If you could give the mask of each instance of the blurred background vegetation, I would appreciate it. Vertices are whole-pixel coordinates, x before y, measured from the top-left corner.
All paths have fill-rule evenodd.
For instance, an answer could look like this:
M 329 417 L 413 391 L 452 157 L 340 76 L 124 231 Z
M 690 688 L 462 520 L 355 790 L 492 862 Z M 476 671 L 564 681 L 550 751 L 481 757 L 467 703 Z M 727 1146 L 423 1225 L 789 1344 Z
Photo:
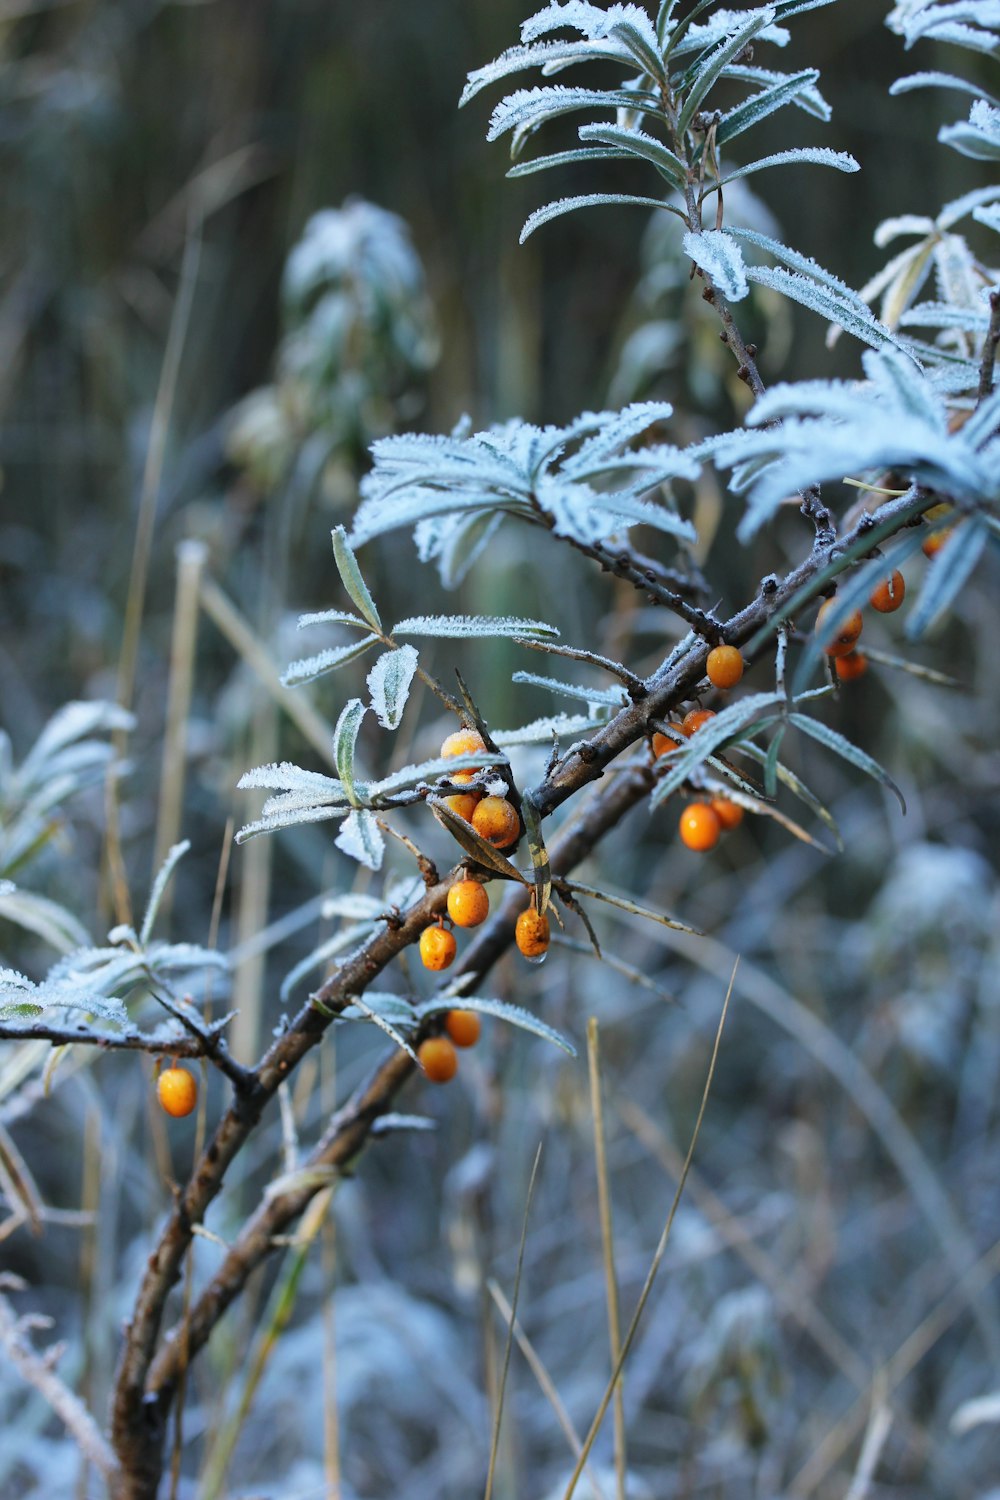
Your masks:
M 630 1497 L 759 1496 L 980 1500 L 999 1494 L 996 1427 L 954 1415 L 998 1386 L 998 1130 L 996 566 L 989 563 L 918 659 L 959 679 L 954 689 L 875 669 L 835 705 L 836 723 L 886 764 L 907 794 L 907 817 L 878 788 L 811 754 L 798 765 L 838 816 L 847 850 L 830 860 L 776 826 L 745 825 L 706 859 L 679 848 L 672 818 L 633 813 L 589 873 L 706 929 L 698 943 L 624 920 L 599 924 L 615 968 L 562 950 L 540 971 L 505 962 L 494 991 L 537 1009 L 576 1040 L 576 1062 L 495 1025 L 450 1091 L 407 1094 L 438 1131 L 376 1143 L 341 1188 L 243 1425 L 237 1416 L 258 1320 L 272 1317 L 275 1268 L 228 1319 L 190 1381 L 178 1494 L 463 1498 L 482 1489 L 504 1327 L 489 1284 L 510 1296 L 528 1178 L 539 1139 L 546 1141 L 529 1233 L 519 1318 L 579 1432 L 585 1431 L 609 1371 L 586 1052 L 586 1018 L 599 1017 L 619 1282 L 627 1317 L 653 1254 L 689 1136 L 734 953 L 743 961 L 697 1162 L 625 1382 Z M 504 183 L 504 148 L 485 144 L 485 105 L 455 111 L 465 74 L 515 40 L 521 0 L 468 4 L 3 0 L 0 7 L 0 720 L 21 759 L 61 702 L 117 694 L 129 591 L 141 616 L 119 838 L 137 909 L 167 835 L 193 839 L 173 896 L 172 935 L 205 942 L 232 828 L 254 813 L 235 783 L 246 766 L 284 757 L 327 770 L 307 721 L 292 721 L 266 677 L 302 651 L 295 615 L 340 605 L 329 528 L 350 514 L 369 439 L 391 428 L 449 429 L 467 411 L 478 425 L 517 414 L 543 423 L 651 392 L 675 402 L 678 441 L 733 422 L 746 398 L 665 230 L 632 213 L 576 215 L 516 245 L 542 179 Z M 103 1415 L 118 1341 L 149 1239 L 191 1157 L 194 1126 L 166 1132 L 152 1108 L 149 1064 L 133 1057 L 70 1057 L 43 1099 L 34 1056 L 0 1052 L 0 1111 L 51 1213 L 0 1242 L 0 1266 L 19 1272 L 70 1348 L 62 1370 Z M 934 147 L 949 102 L 935 93 L 888 99 L 905 59 L 870 0 L 801 17 L 786 62 L 820 67 L 833 124 L 799 123 L 798 140 L 854 152 L 862 174 L 772 173 L 732 213 L 773 214 L 790 241 L 857 287 L 881 264 L 870 233 L 888 213 L 925 212 L 985 180 L 979 166 Z M 568 641 L 654 666 L 672 627 L 576 559 L 507 526 L 450 603 L 401 535 L 367 551 L 364 565 L 388 615 L 467 607 L 552 617 Z M 246 846 L 224 868 L 219 945 L 238 952 L 236 1050 L 249 1059 L 280 1019 L 280 979 L 330 928 L 315 896 L 365 884 L 320 827 Z M 72 800 L 22 882 L 67 904 L 98 940 L 115 919 L 103 855 L 106 799 L 93 785 Z M 100 1494 L 43 1404 L 0 1366 L 0 1496 Z M 573 1458 L 552 1404 L 515 1350 L 496 1490 L 506 1500 L 560 1495 Z M 708 575 L 728 610 L 806 542 L 794 520 L 743 552 L 732 539 L 735 511 L 709 475 L 693 497 Z M 766 380 L 857 372 L 857 350 L 845 339 L 828 352 L 817 320 L 757 298 L 750 313 Z M 492 725 L 509 727 L 553 708 L 541 691 L 511 688 L 511 671 L 538 666 L 506 643 L 455 652 L 441 644 L 440 674 L 458 661 Z M 369 1067 L 378 1043 L 354 1032 L 300 1069 L 290 1107 L 304 1141 Z M 210 1229 L 227 1238 L 281 1164 L 276 1117 L 213 1212 Z M 192 694 L 163 770 L 171 653 L 181 614 L 198 628 Z M 0 961 L 39 975 L 54 951 L 0 921 Z M 397 227 L 360 202 L 330 221 L 321 255 L 288 260 L 313 216 L 354 197 L 402 219 Z M 444 725 L 429 703 L 400 732 L 399 762 L 433 751 Z M 300 701 L 329 723 L 363 676 L 349 669 Z M 883 1441 L 871 1487 L 850 1489 L 868 1422 Z M 176 605 L 178 546 L 184 542 L 205 609 Z M 599 1492 L 612 1496 L 610 1418 L 595 1464 Z M 885 651 L 905 653 L 894 617 L 867 627 Z M 134 540 L 154 520 L 144 596 Z M 781 116 L 762 127 L 759 154 L 782 147 Z M 218 1247 L 198 1241 L 195 1279 L 215 1269 Z M 448 854 L 415 816 L 407 830 Z

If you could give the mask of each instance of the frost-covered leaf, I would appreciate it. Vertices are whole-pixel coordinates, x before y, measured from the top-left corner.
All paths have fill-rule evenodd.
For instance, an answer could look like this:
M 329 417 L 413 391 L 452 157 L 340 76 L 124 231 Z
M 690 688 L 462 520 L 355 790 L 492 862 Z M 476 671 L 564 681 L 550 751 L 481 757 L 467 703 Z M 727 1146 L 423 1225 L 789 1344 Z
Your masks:
M 747 266 L 749 280 L 778 292 L 821 316 L 872 347 L 877 348 L 898 344 L 889 331 L 864 307 L 862 311 L 850 301 L 842 299 L 821 283 L 809 277 L 791 272 L 779 267 Z
M 665 913 L 646 906 L 626 896 L 613 892 L 596 888 L 576 881 L 571 881 L 566 883 L 574 895 L 598 900 L 634 915 L 653 921 L 669 928 L 699 936 L 703 935 L 699 930 Z
M 352 698 L 343 708 L 336 724 L 334 734 L 334 750 L 336 767 L 348 799 L 356 807 L 359 801 L 354 776 L 354 767 L 356 743 L 361 724 L 367 712 L 367 706 L 359 698 Z
M 360 656 L 380 639 L 375 635 L 369 635 L 339 648 L 329 648 L 312 656 L 295 660 L 286 669 L 281 678 L 282 686 L 293 687 L 312 680 L 344 665 Z
M 264 764 L 245 773 L 236 785 L 241 790 L 261 788 L 308 795 L 318 802 L 323 800 L 346 801 L 346 790 L 342 782 L 325 774 L 306 770 L 288 762 Z
M 377 659 L 367 678 L 367 684 L 372 700 L 372 707 L 381 726 L 394 731 L 399 725 L 419 659 L 418 652 L 412 647 L 407 645 L 384 654 Z
M 1000 109 L 990 105 L 983 99 L 977 99 L 971 107 L 968 121 L 942 126 L 937 137 L 942 143 L 950 146 L 964 156 L 975 159 L 996 161 L 1000 160 Z
M 191 847 L 189 839 L 171 846 L 157 874 L 152 887 L 138 937 L 139 944 L 144 947 L 148 944 L 160 905 L 167 886 L 179 862 Z
M 492 142 L 509 131 L 517 131 L 520 138 L 532 132 L 549 120 L 579 109 L 640 110 L 661 114 L 655 94 L 623 90 L 545 86 L 513 92 L 493 110 L 486 138 Z
M 629 699 L 624 687 L 605 689 L 590 686 L 568 683 L 557 679 L 522 671 L 511 674 L 513 683 L 539 686 L 545 688 L 558 695 L 565 696 L 594 705 L 615 709 L 627 706 Z
M 722 186 L 769 168 L 799 163 L 822 165 L 846 173 L 852 173 L 860 170 L 860 164 L 848 153 L 836 151 L 826 148 L 803 147 L 782 151 L 757 160 L 727 173 L 722 182 Z
M 524 69 L 537 66 L 543 68 L 555 63 L 561 67 L 598 60 L 627 61 L 627 55 L 622 48 L 594 43 L 588 40 L 546 42 L 510 47 L 492 62 L 469 73 L 466 85 L 459 101 L 459 107 L 463 107 L 483 89 Z
M 908 639 L 918 639 L 935 620 L 948 609 L 960 593 L 984 550 L 988 535 L 986 527 L 972 519 L 956 526 L 939 552 L 933 557 L 918 598 L 907 620 L 906 632 Z
M 636 207 L 666 210 L 683 219 L 683 213 L 677 206 L 652 197 L 638 195 L 603 193 L 592 193 L 562 198 L 549 203 L 532 212 L 523 225 L 518 242 L 523 244 L 536 229 L 556 218 L 579 209 L 598 206 Z
M 607 723 L 607 715 L 580 716 L 561 714 L 540 718 L 516 729 L 494 731 L 493 739 L 500 747 L 533 744 L 551 744 L 554 738 L 562 738 L 589 733 Z
M 409 1043 L 389 1020 L 381 1007 L 371 1004 L 365 996 L 352 994 L 351 999 L 354 1006 L 368 1019 L 388 1035 L 398 1047 L 402 1050 L 419 1066 L 419 1059 Z
M 818 70 L 806 69 L 766 88 L 726 113 L 717 129 L 716 138 L 719 145 L 725 144 L 773 113 L 814 88 L 819 76 Z
M 566 1037 L 524 1009 L 498 999 L 462 994 L 460 1001 L 461 1008 L 503 1020 L 553 1043 L 571 1056 L 576 1056 L 576 1050 Z M 420 1019 L 455 1008 L 455 997 L 441 996 L 424 1003 L 417 1009 Z
M 326 610 L 299 615 L 296 628 L 301 629 L 318 624 L 331 624 L 346 625 L 366 631 L 370 631 L 370 626 L 358 616 L 350 613 L 338 610 Z
M 71 1010 L 97 1016 L 104 1020 L 128 1027 L 128 1016 L 120 1000 L 74 983 L 64 983 L 50 979 L 37 984 L 12 969 L 0 968 L 0 1019 L 40 1015 L 51 1010 Z
M 687 780 L 695 769 L 730 741 L 743 737 L 752 732 L 752 726 L 767 715 L 769 711 L 785 702 L 783 695 L 775 693 L 764 693 L 745 696 L 729 705 L 701 727 L 686 743 L 677 758 L 671 757 L 671 766 L 657 783 L 651 796 L 651 806 L 658 806 Z
M 774 9 L 763 8 L 752 12 L 715 50 L 699 61 L 687 85 L 686 95 L 677 119 L 677 132 L 680 137 L 686 132 L 705 98 L 722 74 L 727 64 L 733 61 L 759 32 L 775 21 Z
M 873 778 L 892 791 L 898 799 L 904 814 L 906 810 L 905 798 L 892 777 L 871 757 L 833 728 L 817 720 L 792 711 L 789 715 L 789 723 Z
M 839 848 L 843 849 L 843 843 L 836 820 L 823 803 L 799 777 L 777 758 L 774 763 L 775 778 L 808 807 L 823 822 L 833 835 Z M 748 740 L 739 746 L 739 754 L 748 756 L 766 769 L 770 759 L 771 747 L 766 751 Z M 779 729 L 785 727 L 784 722 Z
M 742 300 L 749 292 L 745 265 L 739 244 L 725 231 L 708 230 L 696 233 L 688 231 L 683 235 L 683 246 L 686 255 L 710 277 L 712 282 L 730 302 Z
M 482 751 L 450 757 L 438 757 L 413 765 L 407 765 L 368 785 L 369 796 L 372 800 L 383 799 L 397 793 L 444 778 L 453 779 L 455 772 L 507 765 L 509 761 L 505 755 Z
M 321 943 L 299 962 L 285 975 L 280 988 L 280 997 L 283 1002 L 287 1001 L 293 989 L 304 977 L 318 969 L 326 967 L 334 958 L 342 954 L 350 957 L 376 929 L 377 924 L 373 921 L 364 921 L 347 928 Z
M 502 616 L 422 616 L 405 619 L 393 627 L 392 636 L 412 635 L 442 638 L 480 638 L 555 637 L 560 634 L 556 628 L 542 621 Z
M 340 805 L 310 806 L 291 808 L 286 811 L 275 811 L 245 825 L 235 834 L 235 842 L 240 845 L 253 837 L 279 831 L 296 825 L 317 823 L 335 819 L 343 819 L 351 810 L 350 805 L 345 803 Z
M 665 179 L 682 189 L 685 181 L 685 169 L 681 160 L 658 139 L 636 128 L 629 128 L 618 125 L 595 123 L 581 126 L 578 132 L 580 140 L 586 142 L 598 142 L 605 146 L 612 147 L 626 156 L 644 160 L 654 167 Z
M 984 96 L 984 91 L 978 83 L 974 83 L 959 76 L 939 71 L 922 71 L 896 80 L 889 88 L 889 94 L 895 96 L 915 90 L 930 87 L 938 87 L 959 90 L 980 99 Z
M 374 814 L 366 808 L 353 809 L 343 823 L 335 842 L 338 848 L 369 869 L 376 871 L 381 867 L 385 846 L 383 834 L 379 828 Z
M 362 575 L 345 529 L 341 524 L 332 530 L 333 551 L 336 565 L 345 589 L 363 617 L 375 631 L 381 631 L 381 622 L 376 607 Z
M 395 1112 L 390 1112 L 375 1119 L 370 1128 L 370 1133 L 374 1136 L 388 1135 L 399 1131 L 432 1132 L 438 1128 L 437 1122 L 427 1117 Z

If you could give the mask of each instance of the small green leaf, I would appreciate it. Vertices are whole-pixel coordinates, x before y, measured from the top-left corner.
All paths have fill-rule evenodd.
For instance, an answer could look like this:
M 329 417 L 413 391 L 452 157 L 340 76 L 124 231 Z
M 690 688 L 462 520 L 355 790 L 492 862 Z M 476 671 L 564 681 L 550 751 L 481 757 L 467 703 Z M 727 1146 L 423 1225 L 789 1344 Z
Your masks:
M 566 886 L 574 896 L 583 896 L 597 899 L 629 913 L 658 923 L 671 929 L 699 936 L 705 935 L 701 931 L 666 914 L 638 903 L 630 898 L 573 881 L 567 881 Z
M 333 549 L 336 566 L 345 589 L 365 620 L 379 633 L 382 629 L 379 614 L 365 582 L 343 525 L 338 525 L 332 532 Z
M 897 796 L 904 814 L 906 810 L 905 800 L 902 793 L 890 775 L 871 757 L 831 727 L 804 715 L 791 713 L 788 721 L 804 733 L 808 735 L 890 789 Z
M 346 704 L 339 717 L 334 732 L 334 749 L 338 776 L 352 805 L 357 808 L 360 804 L 356 789 L 354 775 L 354 763 L 356 742 L 361 723 L 367 712 L 367 707 L 359 698 L 353 698 Z
M 482 838 L 472 826 L 459 816 L 443 801 L 434 797 L 428 797 L 427 802 L 438 820 L 476 862 L 498 874 L 527 886 L 531 883 L 502 853 Z
M 483 997 L 462 995 L 459 1002 L 461 1008 L 501 1019 L 552 1042 L 571 1056 L 576 1056 L 576 1050 L 566 1037 L 540 1020 L 525 1009 L 497 999 Z M 417 1009 L 420 1018 L 455 1008 L 455 997 L 442 996 L 426 1002 Z

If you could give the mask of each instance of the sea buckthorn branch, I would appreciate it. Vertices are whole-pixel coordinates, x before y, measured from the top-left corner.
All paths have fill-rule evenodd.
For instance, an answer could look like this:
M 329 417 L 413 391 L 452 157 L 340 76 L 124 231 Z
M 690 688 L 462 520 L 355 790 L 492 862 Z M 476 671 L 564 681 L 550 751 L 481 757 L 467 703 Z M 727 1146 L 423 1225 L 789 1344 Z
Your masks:
M 228 1073 L 231 1065 L 233 1072 L 249 1076 L 250 1070 L 244 1069 L 228 1055 L 221 1034 L 233 1016 L 228 1015 L 216 1021 L 205 1031 L 186 1036 L 177 1034 L 165 1037 L 141 1032 L 110 1032 L 81 1023 L 77 1026 L 58 1026 L 42 1021 L 0 1024 L 0 1042 L 37 1040 L 51 1042 L 54 1046 L 89 1045 L 108 1051 L 121 1050 L 145 1052 L 152 1056 L 165 1056 L 190 1059 L 205 1057 L 214 1062 Z M 221 1056 L 226 1059 L 225 1066 L 219 1061 Z
M 116 1493 L 124 1499 L 155 1496 L 161 1468 L 166 1419 L 179 1370 L 179 1350 L 197 1351 L 256 1264 L 274 1248 L 272 1243 L 309 1201 L 304 1188 L 269 1200 L 249 1219 L 220 1271 L 191 1310 L 187 1332 L 158 1347 L 166 1301 L 179 1276 L 194 1231 L 221 1188 L 228 1168 L 258 1124 L 266 1104 L 353 996 L 363 994 L 385 967 L 445 911 L 449 887 L 468 862 L 463 859 L 445 880 L 427 889 L 422 899 L 379 932 L 321 987 L 249 1073 L 251 1084 L 235 1096 L 177 1201 L 146 1268 L 126 1334 L 113 1403 L 112 1438 L 121 1467 Z M 530 795 L 543 817 L 602 775 L 610 761 L 648 733 L 649 722 L 688 698 L 703 677 L 709 644 L 694 637 L 689 647 L 646 680 L 647 697 L 624 708 L 588 742 L 569 751 Z M 766 578 L 755 599 L 722 627 L 727 640 L 737 645 L 749 639 L 825 570 L 836 550 L 845 551 L 876 527 L 883 536 L 909 523 L 913 497 L 891 499 L 844 536 L 811 554 L 781 580 Z M 360 1149 L 378 1115 L 385 1111 L 414 1068 L 407 1054 L 396 1051 L 381 1064 L 369 1082 L 336 1117 L 313 1153 L 316 1164 L 343 1165 Z M 646 794 L 654 779 L 650 767 L 636 765 L 624 769 L 549 846 L 553 866 L 562 877 Z M 455 973 L 482 976 L 510 946 L 521 897 L 511 892 L 496 915 L 471 944 Z
M 275 1240 L 298 1218 L 319 1188 L 305 1179 L 303 1184 L 265 1200 L 247 1222 L 214 1277 L 185 1317 L 172 1329 L 149 1371 L 147 1401 L 161 1406 L 170 1401 L 186 1355 L 189 1360 L 206 1343 L 216 1323 L 242 1289 L 253 1270 L 276 1249 Z M 397 1048 L 379 1061 L 374 1071 L 335 1115 L 303 1167 L 343 1167 L 353 1160 L 366 1142 L 375 1121 L 390 1108 L 397 1093 L 414 1071 L 412 1060 Z M 652 770 L 636 765 L 597 795 L 571 826 L 566 828 L 550 845 L 550 856 L 567 872 L 581 862 L 603 838 L 651 790 Z M 473 982 L 482 980 L 513 944 L 516 919 L 523 906 L 522 894 L 512 891 L 455 966 L 454 976 L 472 976 Z M 420 903 L 425 923 L 428 918 L 426 898 Z

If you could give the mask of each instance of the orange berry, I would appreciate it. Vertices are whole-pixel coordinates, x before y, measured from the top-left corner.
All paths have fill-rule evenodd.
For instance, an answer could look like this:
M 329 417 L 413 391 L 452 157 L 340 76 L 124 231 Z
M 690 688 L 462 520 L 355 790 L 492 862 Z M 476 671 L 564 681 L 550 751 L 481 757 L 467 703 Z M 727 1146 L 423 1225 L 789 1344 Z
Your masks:
M 543 956 L 549 947 L 550 939 L 550 925 L 547 916 L 539 914 L 532 905 L 518 916 L 515 928 L 515 939 L 518 949 L 526 958 L 537 958 Z
M 444 799 L 447 805 L 460 817 L 465 821 L 471 823 L 475 809 L 481 797 L 478 793 L 463 793 L 449 796 Z
M 473 814 L 472 825 L 484 839 L 498 849 L 505 849 L 516 843 L 520 834 L 520 821 L 516 810 L 512 804 L 504 798 L 495 796 L 486 796 L 478 804 Z
M 448 1012 L 445 1021 L 445 1028 L 448 1036 L 456 1047 L 467 1048 L 475 1046 L 480 1038 L 481 1026 L 479 1015 L 473 1011 L 459 1009 Z
M 816 635 L 826 642 L 822 647 L 826 654 L 834 658 L 848 655 L 854 648 L 856 642 L 862 632 L 863 620 L 860 610 L 856 609 L 838 621 L 835 632 L 831 635 L 833 627 L 832 621 L 842 614 L 842 608 L 834 597 L 824 601 L 819 610 L 815 624 Z
M 834 667 L 838 678 L 842 681 L 852 681 L 862 676 L 867 670 L 869 659 L 862 653 L 853 650 L 850 654 L 834 659 Z
M 697 852 L 706 852 L 714 848 L 720 838 L 721 826 L 719 818 L 710 805 L 703 803 L 691 803 L 682 813 L 679 824 L 679 831 L 682 842 L 690 849 Z
M 889 578 L 880 582 L 871 594 L 869 602 L 872 608 L 881 613 L 892 613 L 901 606 L 905 593 L 905 581 L 902 574 L 898 570 L 894 570 Z
M 654 732 L 652 739 L 652 747 L 654 755 L 658 758 L 682 747 L 679 742 L 660 732 Z M 670 726 L 680 736 L 685 736 L 686 732 L 679 723 Z
M 457 882 L 450 887 L 447 896 L 447 910 L 449 916 L 456 926 L 466 928 L 476 927 L 485 921 L 489 914 L 489 897 L 483 885 L 476 880 L 466 879 Z
M 464 728 L 453 732 L 446 737 L 441 746 L 440 757 L 452 757 L 475 753 L 486 749 L 485 743 L 479 732 L 473 729 Z
M 716 716 L 714 711 L 705 709 L 693 709 L 686 714 L 682 722 L 683 731 L 688 737 L 698 731 L 703 725 Z
M 733 687 L 741 680 L 744 670 L 744 663 L 740 652 L 736 647 L 729 645 L 718 645 L 709 652 L 706 662 L 706 672 L 712 685 L 720 689 L 728 689 Z
M 929 559 L 933 558 L 945 544 L 951 535 L 951 528 L 944 528 L 933 532 L 924 539 L 921 548 L 923 554 Z
M 455 1075 L 458 1068 L 458 1060 L 454 1045 L 446 1036 L 436 1036 L 424 1040 L 417 1049 L 417 1055 L 421 1065 L 429 1081 L 438 1084 L 448 1083 Z
M 736 827 L 744 820 L 744 808 L 726 798 L 716 797 L 711 800 L 709 807 L 718 820 L 723 830 L 730 830 Z
M 441 924 L 426 927 L 421 933 L 419 941 L 419 951 L 424 966 L 433 971 L 441 971 L 450 966 L 456 955 L 457 943 L 453 933 Z
M 157 1081 L 157 1093 L 160 1104 L 167 1114 L 180 1118 L 191 1114 L 197 1105 L 198 1091 L 197 1082 L 192 1074 L 184 1068 L 172 1067 L 160 1072 Z

